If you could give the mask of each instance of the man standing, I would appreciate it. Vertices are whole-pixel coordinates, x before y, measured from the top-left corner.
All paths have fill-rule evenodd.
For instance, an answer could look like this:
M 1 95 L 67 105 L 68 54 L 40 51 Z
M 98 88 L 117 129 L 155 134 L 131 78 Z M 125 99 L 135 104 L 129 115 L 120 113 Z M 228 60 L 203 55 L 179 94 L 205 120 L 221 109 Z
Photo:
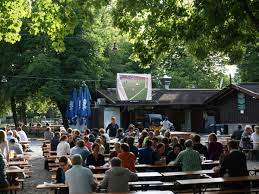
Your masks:
M 107 126 L 106 130 L 106 134 L 108 130 L 109 132 L 108 133 L 110 137 L 116 137 L 117 133 L 117 131 L 119 128 L 118 124 L 116 124 L 116 118 L 114 117 L 111 118 L 111 123 Z
M 65 172 L 65 181 L 69 188 L 69 194 L 79 194 L 92 193 L 94 189 L 95 187 L 96 189 L 97 184 L 94 179 L 93 174 L 91 170 L 82 166 L 82 159 L 81 155 L 77 154 L 72 157 L 72 168 Z
M 189 140 L 186 141 L 185 144 L 186 149 L 185 150 L 180 152 L 175 160 L 174 164 L 181 166 L 183 172 L 184 171 L 194 171 L 201 170 L 201 161 L 200 156 L 198 151 L 194 150 L 193 149 L 193 141 L 189 139 Z
M 107 190 L 108 193 L 125 193 L 129 192 L 128 182 L 133 181 L 137 181 L 138 178 L 136 174 L 132 172 L 125 168 L 121 167 L 121 161 L 119 158 L 115 157 L 111 159 L 111 166 L 112 168 L 110 170 L 106 171 L 104 179 L 101 184 L 100 187 Z

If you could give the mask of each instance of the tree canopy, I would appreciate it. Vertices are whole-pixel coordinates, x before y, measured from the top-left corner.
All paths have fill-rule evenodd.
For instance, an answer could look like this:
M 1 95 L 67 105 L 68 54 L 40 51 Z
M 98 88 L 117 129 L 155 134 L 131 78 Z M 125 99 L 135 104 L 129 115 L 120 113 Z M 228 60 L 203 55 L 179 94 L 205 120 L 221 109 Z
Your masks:
M 257 1 L 249 0 L 229 0 L 225 1 L 217 0 L 206 0 L 208 1 L 196 0 L 191 1 L 187 0 L 144 0 L 140 1 L 136 0 L 124 1 L 126 0 L 118 0 L 114 7 L 114 24 L 125 32 L 129 32 L 134 42 L 135 55 L 136 59 L 141 61 L 143 65 L 148 65 L 165 52 L 174 51 L 175 47 L 180 44 L 184 44 L 190 53 L 201 59 L 203 59 L 218 52 L 228 55 L 233 61 L 237 61 L 241 59 L 243 51 L 243 46 L 249 44 L 256 44 L 259 31 L 259 7 Z
M 7 42 L 14 43 L 21 40 L 22 34 L 20 33 L 25 23 L 28 24 L 27 28 L 30 33 L 34 35 L 45 34 L 49 36 L 51 41 L 52 47 L 59 51 L 64 51 L 65 47 L 64 42 L 64 37 L 74 33 L 75 28 L 79 24 L 83 25 L 86 29 L 90 27 L 94 20 L 96 13 L 104 6 L 109 4 L 109 0 L 86 0 L 37 0 L 2 0 L 0 3 L 0 41 L 3 40 Z

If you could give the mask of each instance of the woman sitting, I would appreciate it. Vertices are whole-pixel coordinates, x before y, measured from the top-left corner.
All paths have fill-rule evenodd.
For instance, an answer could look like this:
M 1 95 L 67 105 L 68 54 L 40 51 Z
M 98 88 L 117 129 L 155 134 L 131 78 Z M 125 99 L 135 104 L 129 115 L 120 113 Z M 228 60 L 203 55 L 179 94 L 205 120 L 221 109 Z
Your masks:
M 166 164 L 164 163 L 167 161 L 163 160 L 162 156 L 164 155 L 165 149 L 165 145 L 163 143 L 159 143 L 156 148 L 152 155 L 152 163 L 155 164 Z
M 56 176 L 56 183 L 64 183 L 65 185 L 65 172 L 71 168 L 72 166 L 70 159 L 65 156 L 61 156 L 63 157 L 60 157 L 59 162 L 59 168 L 57 169 Z M 56 193 L 64 194 L 68 194 L 69 193 L 68 188 L 63 188 L 61 189 Z
M 219 160 L 220 155 L 223 153 L 223 145 L 221 143 L 217 142 L 217 137 L 215 133 L 211 133 L 210 135 L 209 133 L 208 140 L 208 159 L 211 160 Z
M 176 144 L 173 148 L 173 150 L 169 151 L 166 157 L 166 162 L 167 164 L 175 160 L 180 152 L 182 151 L 181 146 L 180 144 Z
M 100 145 L 96 143 L 94 143 L 92 147 L 92 152 L 87 158 L 87 160 L 86 165 L 89 166 L 103 166 L 105 164 L 104 155 L 100 154 Z

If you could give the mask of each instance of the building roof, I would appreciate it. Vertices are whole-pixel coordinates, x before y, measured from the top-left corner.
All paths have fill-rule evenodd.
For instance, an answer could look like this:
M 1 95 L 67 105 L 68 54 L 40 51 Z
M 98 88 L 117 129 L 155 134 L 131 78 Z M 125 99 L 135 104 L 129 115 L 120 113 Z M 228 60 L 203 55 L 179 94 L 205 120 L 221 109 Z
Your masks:
M 256 99 L 259 99 L 259 83 L 242 83 L 238 85 L 231 84 L 223 89 L 213 96 L 209 98 L 205 101 L 205 104 L 208 104 L 214 102 L 215 100 L 219 100 L 223 98 L 231 93 L 235 91 L 239 91 L 248 95 Z
M 101 90 L 96 91 L 111 104 L 122 105 L 126 105 L 124 104 L 131 105 L 149 105 L 200 105 L 204 104 L 206 100 L 219 92 L 219 90 L 211 89 L 171 89 L 167 90 L 163 89 L 153 89 L 152 92 L 152 100 L 150 101 L 120 101 L 117 96 L 116 89 L 114 88 L 115 89 Z

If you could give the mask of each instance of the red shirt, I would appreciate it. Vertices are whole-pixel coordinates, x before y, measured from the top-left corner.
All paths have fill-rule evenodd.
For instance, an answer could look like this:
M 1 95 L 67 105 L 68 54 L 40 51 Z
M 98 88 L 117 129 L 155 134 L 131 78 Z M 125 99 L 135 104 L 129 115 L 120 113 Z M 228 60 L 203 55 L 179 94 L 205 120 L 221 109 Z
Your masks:
M 122 161 L 122 167 L 128 168 L 130 171 L 135 172 L 135 163 L 136 159 L 135 155 L 131 152 L 123 152 L 118 154 L 118 159 L 119 157 Z

